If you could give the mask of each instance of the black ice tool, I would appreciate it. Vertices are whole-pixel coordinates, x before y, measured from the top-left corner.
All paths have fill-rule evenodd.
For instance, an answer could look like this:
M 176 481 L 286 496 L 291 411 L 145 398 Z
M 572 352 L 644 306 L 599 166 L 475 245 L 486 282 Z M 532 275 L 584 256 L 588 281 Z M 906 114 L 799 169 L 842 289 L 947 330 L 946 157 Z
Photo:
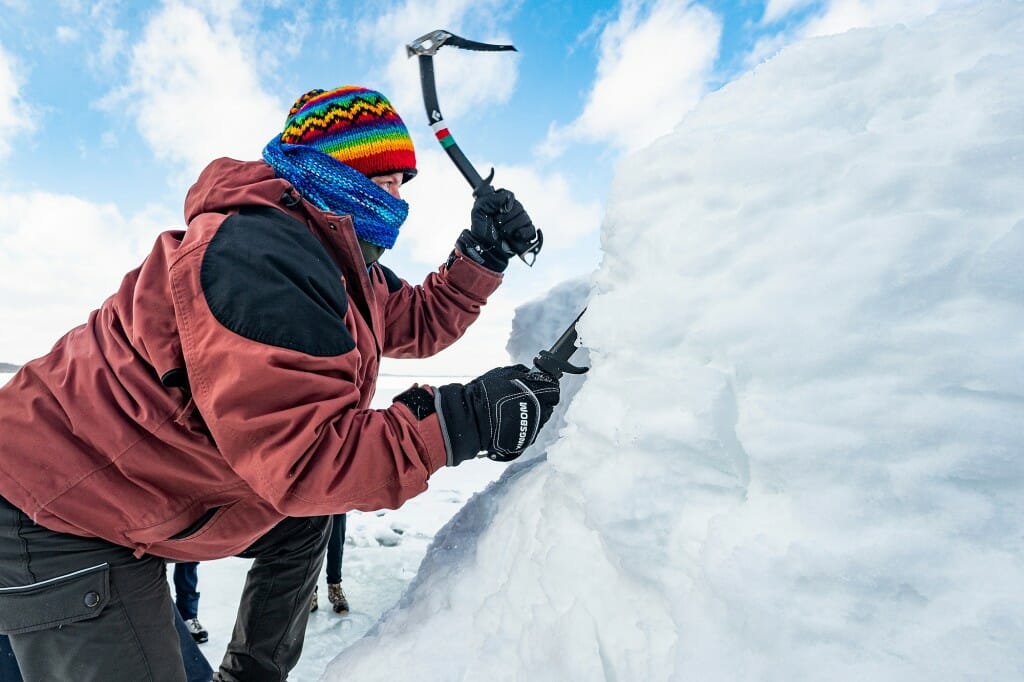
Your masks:
M 578 338 L 576 324 L 586 311 L 586 307 L 563 333 L 549 350 L 543 350 L 534 358 L 533 363 L 536 368 L 557 380 L 561 378 L 563 373 L 576 374 L 582 374 L 587 372 L 589 368 L 576 366 L 570 363 L 569 359 L 577 349 L 576 342 Z

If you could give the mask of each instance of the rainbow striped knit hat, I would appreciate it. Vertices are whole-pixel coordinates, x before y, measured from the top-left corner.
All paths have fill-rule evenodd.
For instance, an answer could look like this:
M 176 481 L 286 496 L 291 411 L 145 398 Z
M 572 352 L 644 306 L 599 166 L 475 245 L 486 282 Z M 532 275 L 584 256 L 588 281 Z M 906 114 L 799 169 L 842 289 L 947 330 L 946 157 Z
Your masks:
M 299 97 L 291 108 L 280 138 L 282 143 L 311 146 L 369 177 L 397 172 L 403 173 L 405 183 L 417 174 L 414 148 L 406 126 L 388 100 L 379 92 L 357 86 L 347 85 L 329 91 L 315 89 Z

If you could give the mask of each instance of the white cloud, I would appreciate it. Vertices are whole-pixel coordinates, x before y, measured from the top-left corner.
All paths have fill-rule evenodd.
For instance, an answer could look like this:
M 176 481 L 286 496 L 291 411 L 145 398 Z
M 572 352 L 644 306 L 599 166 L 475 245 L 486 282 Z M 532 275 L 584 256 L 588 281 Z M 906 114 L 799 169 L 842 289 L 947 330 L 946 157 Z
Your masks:
M 428 265 L 436 265 L 448 254 L 461 230 L 469 226 L 469 216 L 473 201 L 470 188 L 442 151 L 427 149 L 416 152 L 419 172 L 416 180 L 403 189 L 403 196 L 411 205 L 410 218 L 402 229 L 401 244 L 411 260 Z M 550 257 L 551 252 L 570 248 L 582 238 L 598 230 L 603 209 L 597 202 L 582 203 L 574 197 L 570 181 L 558 172 L 540 174 L 529 167 L 497 166 L 494 185 L 512 190 L 523 204 L 535 224 L 545 231 L 545 254 Z M 478 168 L 485 173 L 490 166 L 481 164 Z
M 405 45 L 423 34 L 425 30 L 444 29 L 468 39 L 498 44 L 512 43 L 509 36 L 495 28 L 505 3 L 500 0 L 436 0 L 429 2 L 407 0 L 399 6 L 358 26 L 356 32 L 365 48 L 374 49 L 385 59 L 381 75 L 384 81 L 379 87 L 392 101 L 400 112 L 422 111 L 421 92 L 417 59 L 407 57 Z M 447 47 L 440 50 L 435 60 L 435 71 L 442 112 L 449 121 L 484 103 L 493 104 L 507 101 L 517 85 L 519 58 L 517 53 L 497 53 L 489 55 Z
M 657 0 L 652 3 L 639 0 L 624 0 L 619 16 L 606 26 L 601 35 L 597 76 L 582 114 L 566 127 L 553 127 L 543 146 L 556 152 L 572 141 L 606 142 L 629 151 L 639 149 L 672 130 L 686 112 L 694 106 L 706 90 L 706 81 L 717 56 L 722 23 L 712 12 L 703 7 L 676 0 Z
M 107 105 L 123 104 L 135 119 L 136 126 L 157 157 L 184 165 L 186 172 L 194 174 L 213 158 L 226 155 L 244 159 L 257 159 L 263 146 L 283 124 L 288 105 L 268 93 L 261 85 L 246 35 L 240 35 L 234 23 L 240 20 L 230 7 L 215 3 L 209 15 L 201 9 L 176 1 L 168 1 L 146 25 L 141 40 L 132 47 L 128 84 L 107 98 Z
M 761 23 L 772 23 L 784 18 L 790 14 L 804 8 L 814 4 L 820 0 L 768 0 Z
M 55 35 L 56 40 L 61 43 L 69 43 L 78 40 L 80 36 L 80 32 L 74 27 L 62 25 L 56 28 Z
M 117 24 L 125 10 L 123 0 L 92 0 L 88 3 L 70 0 L 62 0 L 60 10 L 60 24 L 56 27 L 54 35 L 57 42 L 66 45 L 74 43 L 87 48 L 86 60 L 89 67 L 103 73 L 99 77 L 103 79 L 109 78 L 112 74 L 121 75 L 116 60 L 123 55 L 128 34 L 124 29 L 117 28 Z
M 21 99 L 20 92 L 22 81 L 18 74 L 19 66 L 14 57 L 7 52 L 0 45 L 0 157 L 5 156 L 11 152 L 11 140 L 31 132 L 34 128 L 30 107 Z
M 315 20 L 310 10 L 305 7 L 292 7 L 289 19 L 285 20 L 279 25 L 283 38 L 275 42 L 274 48 L 271 52 L 272 55 L 281 55 L 293 58 L 302 54 L 307 47 L 307 39 L 317 25 L 321 25 L 321 21 L 318 15 Z
M 169 213 L 166 209 L 152 208 L 127 219 L 113 203 L 95 204 L 70 195 L 35 192 L 28 194 L 8 194 L 0 203 L 0 317 L 4 328 L 18 333 L 0 335 L 0 361 L 20 363 L 45 353 L 58 338 L 73 327 L 84 322 L 90 312 L 115 291 L 124 274 L 138 265 L 160 231 L 180 222 L 180 217 Z
M 109 69 L 113 67 L 116 59 L 124 52 L 128 35 L 126 31 L 109 26 L 101 29 L 101 35 L 97 52 L 90 57 L 94 66 L 101 69 Z
M 511 188 L 527 210 L 535 225 L 544 230 L 546 252 L 571 248 L 583 237 L 598 232 L 604 208 L 597 202 L 582 203 L 577 199 L 571 182 L 563 173 L 553 172 L 541 174 L 527 167 L 519 166 L 498 166 L 494 184 Z

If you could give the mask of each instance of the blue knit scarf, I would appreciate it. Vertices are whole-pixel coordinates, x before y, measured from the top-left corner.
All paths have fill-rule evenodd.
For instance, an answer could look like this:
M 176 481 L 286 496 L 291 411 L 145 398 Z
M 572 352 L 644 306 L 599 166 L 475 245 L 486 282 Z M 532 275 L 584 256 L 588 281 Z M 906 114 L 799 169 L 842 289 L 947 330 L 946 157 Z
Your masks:
M 408 204 L 385 191 L 361 173 L 313 147 L 282 143 L 276 135 L 263 149 L 263 158 L 275 171 L 278 176 L 290 182 L 302 196 L 322 210 L 337 214 L 347 214 L 352 216 L 356 234 L 362 240 L 387 249 L 394 247 L 400 227 L 408 216 Z

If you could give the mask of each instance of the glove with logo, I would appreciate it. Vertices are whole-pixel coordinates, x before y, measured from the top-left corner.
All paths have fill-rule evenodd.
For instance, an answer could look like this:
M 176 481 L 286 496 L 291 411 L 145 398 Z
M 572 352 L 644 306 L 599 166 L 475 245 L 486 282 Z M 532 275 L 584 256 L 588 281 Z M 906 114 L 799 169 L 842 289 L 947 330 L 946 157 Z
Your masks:
M 498 461 L 510 461 L 519 457 L 526 448 L 534 442 L 541 427 L 547 422 L 559 400 L 560 395 L 558 382 L 545 373 L 529 369 L 522 364 L 492 370 L 465 384 L 450 384 L 436 388 L 436 405 L 448 453 L 448 466 L 454 466 L 485 451 L 490 459 Z
M 488 184 L 478 190 L 471 214 L 471 228 L 462 232 L 457 241 L 460 250 L 475 261 L 497 272 L 504 272 L 512 256 L 525 253 L 537 239 L 537 231 L 522 205 L 511 192 L 505 189 L 492 190 Z

